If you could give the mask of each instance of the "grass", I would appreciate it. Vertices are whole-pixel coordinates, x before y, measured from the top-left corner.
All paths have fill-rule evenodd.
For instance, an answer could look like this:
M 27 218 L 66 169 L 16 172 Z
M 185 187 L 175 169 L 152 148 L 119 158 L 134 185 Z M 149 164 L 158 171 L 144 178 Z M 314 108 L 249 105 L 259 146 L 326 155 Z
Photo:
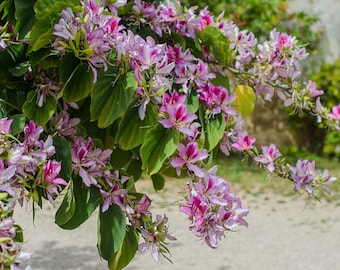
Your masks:
M 252 162 L 243 161 L 239 158 L 235 157 L 220 157 L 212 164 L 218 166 L 217 174 L 223 178 L 230 182 L 232 191 L 243 196 L 247 194 L 254 196 L 267 195 L 300 196 L 293 189 L 295 185 L 288 180 L 273 176 L 269 178 L 266 170 L 255 166 Z M 331 174 L 337 177 L 339 179 L 331 185 L 332 195 L 330 196 L 323 192 L 319 193 L 318 197 L 321 201 L 334 202 L 340 205 L 340 162 L 337 160 L 333 160 L 313 155 L 299 155 L 300 159 L 316 160 L 316 168 L 322 170 L 328 168 Z M 156 201 L 162 202 L 163 201 L 171 202 L 182 197 L 181 195 L 185 195 L 187 189 L 185 184 L 189 179 L 177 178 L 167 178 L 166 180 L 164 189 L 158 192 L 157 193 Z M 155 193 L 152 184 L 152 182 L 147 180 L 148 176 L 145 176 L 146 179 L 137 182 L 137 190 L 150 194 Z M 292 157 L 293 156 L 287 158 L 289 164 L 295 164 L 298 158 Z M 302 196 L 308 198 L 308 196 L 304 194 Z
M 269 193 L 280 194 L 286 196 L 292 196 L 297 193 L 293 190 L 294 185 L 288 180 L 273 176 L 269 178 L 266 170 L 255 166 L 249 161 L 241 161 L 240 158 L 232 158 L 227 157 L 223 158 L 219 158 L 216 163 L 218 166 L 218 174 L 225 179 L 227 179 L 231 184 L 234 191 L 242 191 L 256 196 L 256 195 Z M 320 200 L 333 201 L 340 201 L 340 161 L 313 155 L 299 157 L 303 159 L 314 160 L 316 161 L 316 168 L 322 170 L 329 169 L 330 173 L 338 178 L 331 186 L 332 194 L 330 196 L 322 192 L 317 195 Z M 287 162 L 291 164 L 295 164 L 297 159 L 293 157 L 288 157 Z

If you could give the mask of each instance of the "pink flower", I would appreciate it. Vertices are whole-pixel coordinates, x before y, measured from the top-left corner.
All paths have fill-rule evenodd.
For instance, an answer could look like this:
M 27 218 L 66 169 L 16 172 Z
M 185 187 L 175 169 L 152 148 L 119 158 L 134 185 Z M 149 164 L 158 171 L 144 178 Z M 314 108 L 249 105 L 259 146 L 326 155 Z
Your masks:
M 246 133 L 245 135 L 239 134 L 237 137 L 236 142 L 232 144 L 231 143 L 232 148 L 233 148 L 238 151 L 243 151 L 252 149 L 256 139 L 249 137 Z
M 262 154 L 258 156 L 255 156 L 254 159 L 255 161 L 263 164 L 266 165 L 267 168 L 269 172 L 273 172 L 275 169 L 274 165 L 274 161 L 279 157 L 281 156 L 281 153 L 279 152 L 274 144 L 270 144 L 270 146 L 262 146 Z
M 47 196 L 52 205 L 54 205 L 53 195 L 54 196 L 58 195 L 61 190 L 62 189 L 60 185 L 67 185 L 67 182 L 63 179 L 58 177 L 59 174 L 61 170 L 61 163 L 56 161 L 48 160 L 48 162 L 44 164 L 43 169 L 43 181 L 48 184 L 46 188 L 46 189 Z
M 207 151 L 204 149 L 201 151 L 199 151 L 197 142 L 190 142 L 185 146 L 184 144 L 180 143 L 177 149 L 180 157 L 176 157 L 171 160 L 171 163 L 172 167 L 176 168 L 177 174 L 180 175 L 180 171 L 183 166 L 185 166 L 197 176 L 201 178 L 204 174 L 204 173 L 200 167 L 194 164 L 200 161 L 201 161 L 209 156 Z
M 48 160 L 48 161 L 43 167 L 43 177 L 44 181 L 52 185 L 67 185 L 67 183 L 64 179 L 56 177 L 59 175 L 59 174 L 61 170 L 61 163 L 56 161 Z
M 309 94 L 310 97 L 312 98 L 320 96 L 324 94 L 324 91 L 322 90 L 317 90 L 316 85 L 316 83 L 310 80 L 308 82 L 304 82 L 305 85 L 307 90 L 308 90 Z
M 113 184 L 110 191 L 109 192 L 103 191 L 105 190 L 100 190 L 100 192 L 104 200 L 101 211 L 103 212 L 107 211 L 110 205 L 115 204 L 119 206 L 123 211 L 125 211 L 126 197 L 128 192 L 124 189 L 120 189 L 118 184 Z
M 175 128 L 182 133 L 192 137 L 196 134 L 190 127 L 194 119 L 198 119 L 196 115 L 188 112 L 185 103 L 184 104 L 185 99 L 180 97 L 174 97 L 174 100 L 167 95 L 163 95 L 163 103 L 162 110 L 168 118 L 161 120 L 160 123 L 166 128 L 170 128 L 174 127 Z M 177 104 L 175 100 L 182 102 Z
M 289 168 L 291 173 L 290 175 L 292 179 L 295 184 L 294 190 L 298 192 L 302 189 L 303 189 L 308 193 L 312 194 L 313 192 L 313 183 L 316 178 L 317 175 L 320 174 L 320 171 L 315 169 L 315 161 L 309 162 L 311 161 L 305 160 L 298 160 L 295 167 L 291 166 Z
M 233 230 L 242 225 L 247 226 L 247 222 L 243 218 L 248 214 L 248 210 L 243 208 L 240 199 L 235 194 L 231 193 L 228 183 L 215 175 L 216 169 L 215 167 L 202 176 L 199 182 L 196 182 L 188 184 L 189 192 L 186 204 L 180 206 L 180 210 L 189 217 L 189 219 L 192 223 L 190 229 L 196 236 L 204 238 L 205 241 L 210 248 L 217 248 L 219 242 L 226 231 Z
M 337 105 L 332 107 L 332 112 L 327 114 L 328 117 L 335 120 L 340 120 L 340 104 Z
M 14 119 L 2 118 L 0 120 L 0 134 L 3 133 L 10 133 L 11 131 L 11 124 L 13 120 Z
M 198 91 L 199 95 L 199 99 L 204 102 L 205 107 L 210 111 L 212 115 L 215 115 L 220 113 L 223 112 L 226 114 L 230 114 L 235 115 L 236 113 L 235 109 L 231 107 L 231 103 L 235 100 L 236 96 L 235 94 L 229 95 L 228 90 L 221 86 L 216 86 L 210 83 L 205 83 L 205 84 L 199 87 Z

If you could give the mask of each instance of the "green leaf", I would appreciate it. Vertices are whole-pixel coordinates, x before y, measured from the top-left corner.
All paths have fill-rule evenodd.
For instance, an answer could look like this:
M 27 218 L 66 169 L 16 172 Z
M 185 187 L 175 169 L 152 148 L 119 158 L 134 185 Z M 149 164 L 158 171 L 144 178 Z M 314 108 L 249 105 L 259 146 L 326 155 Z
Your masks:
M 254 91 L 250 86 L 244 85 L 237 85 L 234 90 L 235 95 L 236 93 L 236 98 L 233 102 L 232 105 L 236 107 L 234 108 L 241 113 L 243 118 L 244 118 L 250 115 L 253 111 L 255 107 L 256 99 L 256 97 Z
M 59 17 L 60 12 L 67 7 L 71 7 L 78 6 L 80 4 L 78 0 L 37 0 L 35 6 L 34 4 L 34 9 L 37 18 L 42 18 L 48 16 L 52 14 Z
M 24 242 L 23 231 L 21 227 L 19 225 L 15 224 L 14 223 L 15 231 L 15 237 L 12 239 L 16 242 L 22 243 Z
M 65 137 L 60 137 L 58 136 L 53 138 L 53 145 L 55 146 L 56 156 L 56 160 L 61 162 L 62 170 L 61 168 L 60 177 L 61 177 L 67 181 L 69 181 L 71 177 L 72 169 L 72 160 L 70 146 L 68 142 Z
M 218 64 L 223 67 L 227 66 L 230 61 L 231 57 L 231 52 L 229 44 L 229 39 L 225 36 L 223 34 L 218 28 L 212 26 L 208 26 L 202 31 L 197 31 L 197 35 L 202 42 L 208 50 L 209 52 L 213 54 Z
M 9 119 L 13 119 L 13 121 L 11 125 L 11 134 L 14 136 L 22 132 L 24 128 L 26 122 L 26 118 L 24 114 L 16 114 L 8 117 Z
M 79 60 L 73 55 L 70 54 L 65 56 L 61 63 L 59 70 L 59 74 L 62 81 L 64 85 L 63 90 L 63 94 L 64 98 L 68 101 L 78 101 L 86 97 L 90 94 L 94 87 L 94 82 L 93 84 L 94 77 L 93 72 L 89 68 L 88 64 Z
M 34 91 L 30 91 L 27 96 L 25 103 L 23 105 L 22 109 L 27 118 L 28 118 L 35 121 L 37 125 L 42 125 L 46 124 L 53 115 L 55 113 L 57 105 L 56 102 L 55 98 L 53 96 L 47 95 L 44 103 L 41 108 L 37 104 L 37 93 Z
M 112 255 L 118 251 L 125 237 L 126 233 L 126 218 L 120 207 L 118 205 L 112 204 L 106 212 L 99 212 L 98 227 L 98 243 L 97 245 L 99 253 L 101 257 L 108 261 L 112 256 Z
M 29 69 L 30 65 L 28 61 L 21 63 L 10 69 L 9 70 L 10 73 L 15 77 L 20 77 L 24 75 Z
M 186 102 L 187 104 L 187 106 L 186 106 L 189 113 L 193 113 L 197 112 L 197 111 L 199 107 L 199 101 L 198 97 L 197 92 L 193 91 L 191 91 L 190 96 L 189 94 Z
M 98 116 L 98 126 L 102 128 L 106 127 L 110 125 L 117 119 L 123 115 L 128 108 L 130 104 L 135 93 L 137 87 L 137 83 L 132 72 L 127 72 L 129 73 L 120 76 L 112 88 L 112 77 L 110 82 L 106 80 L 95 88 L 92 95 L 91 106 L 90 108 L 91 112 L 91 119 L 93 122 Z M 105 83 L 107 85 L 102 85 Z
M 19 33 L 19 37 L 20 39 L 24 38 L 26 34 L 30 31 L 35 21 L 33 6 L 36 1 L 34 0 L 14 0 L 15 8 L 15 16 L 17 20 L 16 23 L 14 30 L 15 32 Z
M 61 205 L 56 213 L 55 222 L 58 226 L 64 229 L 71 230 L 77 228 L 89 218 L 98 206 L 100 204 L 101 198 L 99 190 L 95 186 L 88 187 L 84 186 L 81 179 L 78 175 L 76 178 L 71 181 L 67 192 Z
M 32 49 L 32 51 L 37 51 L 45 46 L 50 44 L 56 38 L 54 37 L 53 36 L 53 26 L 51 22 L 55 21 L 54 20 L 53 16 L 51 17 L 46 17 L 38 20 L 33 26 L 30 35 L 29 40 L 30 38 L 30 45 Z
M 141 167 L 142 167 L 142 164 L 140 159 L 131 159 L 131 160 L 128 165 L 126 169 L 126 172 L 129 176 L 133 176 L 133 178 L 136 182 L 141 176 L 143 171 Z
M 223 114 L 219 114 L 214 117 L 215 118 L 206 119 L 204 123 L 205 135 L 205 148 L 209 151 L 210 151 L 215 148 L 215 147 L 223 137 L 226 126 L 226 123 Z
M 152 104 L 148 104 L 146 110 L 145 115 L 145 119 L 141 120 L 138 113 L 138 108 L 136 105 L 132 105 L 123 118 L 120 123 L 117 135 L 117 139 L 119 144 L 121 148 L 125 150 L 132 149 L 142 144 L 148 131 L 157 123 L 158 119 L 158 112 L 157 107 Z
M 215 73 L 216 77 L 210 80 L 212 84 L 222 86 L 227 89 L 229 90 L 230 86 L 228 77 L 225 77 L 223 76 L 219 73 Z
M 114 82 L 116 78 L 116 71 L 112 70 L 113 71 L 109 70 L 108 73 L 104 73 L 101 69 L 98 74 L 98 79 L 91 94 L 91 100 L 90 109 L 91 117 L 91 121 L 93 121 L 97 120 L 103 109 L 107 101 L 108 97 L 112 94 L 114 86 L 113 82 Z M 111 75 L 111 74 L 115 74 L 115 75 Z
M 130 226 L 127 226 L 127 228 L 125 236 L 121 246 L 120 247 L 118 251 L 114 253 L 110 259 L 109 258 L 108 266 L 110 270 L 120 270 L 127 266 L 134 257 L 138 248 L 139 239 L 139 235 L 137 231 L 137 230 Z
M 55 218 L 55 223 L 63 229 L 63 225 L 68 223 L 73 217 L 75 212 L 76 206 L 76 202 L 74 194 L 74 185 L 72 180 L 69 184 L 66 194 L 64 196 L 63 200 L 56 213 Z
M 155 191 L 158 191 L 163 189 L 165 184 L 165 178 L 160 174 L 155 174 L 151 176 L 151 177 Z
M 129 162 L 132 157 L 132 155 L 131 151 L 125 151 L 120 148 L 117 148 L 113 150 L 111 157 L 111 164 L 113 167 L 114 168 L 122 168 Z
M 161 125 L 159 124 L 147 132 L 146 137 L 140 149 L 140 153 L 142 161 L 142 169 L 146 169 L 150 175 L 157 173 L 161 168 L 165 160 L 173 154 L 176 150 L 179 143 L 180 133 L 175 129 L 166 129 Z

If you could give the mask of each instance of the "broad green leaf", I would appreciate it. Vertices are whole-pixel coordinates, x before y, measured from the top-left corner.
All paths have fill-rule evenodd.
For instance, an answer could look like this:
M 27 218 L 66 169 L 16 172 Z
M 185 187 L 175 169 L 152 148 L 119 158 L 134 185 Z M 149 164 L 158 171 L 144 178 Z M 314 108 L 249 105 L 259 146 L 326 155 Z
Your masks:
M 236 107 L 234 108 L 241 113 L 243 118 L 244 118 L 250 115 L 253 111 L 255 107 L 256 99 L 256 97 L 254 91 L 250 86 L 244 85 L 237 85 L 234 90 L 235 95 L 236 93 L 236 98 L 233 102 L 232 105 Z
M 28 118 L 35 121 L 37 125 L 43 125 L 47 123 L 55 112 L 56 110 L 57 104 L 55 99 L 53 96 L 47 95 L 45 101 L 41 107 L 40 108 L 37 104 L 38 96 L 37 97 L 37 92 L 33 91 L 30 91 L 27 96 L 25 103 L 23 105 L 22 110 L 26 116 Z
M 158 191 L 163 189 L 165 184 L 165 178 L 160 174 L 155 174 L 151 176 L 152 181 L 154 189 L 156 190 L 154 191 Z
M 35 5 L 34 6 L 34 10 L 36 14 L 36 17 L 39 18 L 39 19 L 48 15 L 54 14 L 55 18 L 58 14 L 59 17 L 61 11 L 67 7 L 72 7 L 81 5 L 79 4 L 81 3 L 77 0 L 37 0 Z
M 202 31 L 197 31 L 197 35 L 202 42 L 208 50 L 209 52 L 213 54 L 218 64 L 223 67 L 228 65 L 229 62 L 231 58 L 231 52 L 229 44 L 229 39 L 225 36 L 223 34 L 218 28 L 212 26 L 208 26 Z
M 68 223 L 74 216 L 75 211 L 76 207 L 76 202 L 75 198 L 74 193 L 73 181 L 70 181 L 66 194 L 64 196 L 63 200 L 56 213 L 55 218 L 55 223 L 62 228 L 63 225 Z
M 52 43 L 55 38 L 53 34 L 54 29 L 53 28 L 54 24 L 58 22 L 60 18 L 61 11 L 68 7 L 75 9 L 75 6 L 80 6 L 80 2 L 75 0 L 38 0 L 34 6 L 35 15 L 37 20 L 33 26 L 30 35 L 30 45 L 33 51 L 37 51 L 42 48 Z M 26 1 L 22 0 L 20 1 Z
M 138 113 L 138 106 L 132 105 L 123 118 L 120 123 L 117 135 L 117 139 L 119 144 L 121 148 L 125 150 L 132 149 L 142 144 L 145 138 L 146 133 L 157 123 L 158 119 L 158 111 L 156 107 L 152 104 L 148 104 L 146 110 L 145 115 L 145 119 L 141 120 Z
M 191 91 L 190 95 L 188 95 L 188 97 L 186 101 L 187 105 L 187 109 L 189 113 L 196 113 L 199 107 L 199 99 L 196 91 Z
M 176 151 L 179 141 L 180 137 L 180 133 L 175 129 L 166 129 L 159 124 L 147 132 L 145 139 L 140 149 L 140 154 L 142 161 L 142 169 L 146 169 L 150 175 L 157 173 L 161 168 L 165 160 L 169 157 Z
M 126 234 L 126 218 L 120 207 L 118 205 L 112 204 L 106 212 L 99 212 L 98 225 L 98 243 L 97 245 L 100 256 L 106 260 L 109 261 L 113 254 L 117 252 L 121 246 Z
M 10 73 L 15 77 L 19 77 L 23 76 L 26 72 L 28 72 L 30 65 L 28 61 L 21 63 L 10 69 L 9 70 Z
M 38 20 L 33 26 L 30 35 L 30 45 L 32 49 L 32 51 L 37 51 L 42 48 L 51 43 L 55 38 L 54 36 L 53 38 L 53 24 L 52 26 L 53 17 L 45 17 L 43 18 Z
M 215 118 L 206 119 L 204 123 L 205 135 L 205 148 L 209 151 L 210 151 L 215 148 L 215 147 L 223 137 L 226 126 L 226 123 L 223 114 L 219 114 L 214 117 Z
M 24 38 L 26 34 L 30 31 L 35 21 L 35 18 L 33 9 L 33 5 L 34 5 L 36 1 L 34 0 L 14 0 L 15 8 L 15 16 L 17 20 L 16 23 L 14 31 L 18 33 L 19 33 L 19 37 L 20 39 Z
M 131 175 L 136 182 L 141 176 L 143 171 L 141 167 L 142 167 L 142 164 L 140 159 L 131 159 L 131 160 L 128 165 L 126 169 L 126 172 L 130 177 Z
M 11 125 L 11 134 L 14 136 L 18 134 L 23 131 L 26 122 L 26 118 L 24 114 L 16 114 L 8 117 L 9 119 L 13 119 L 13 121 Z
M 55 223 L 60 227 L 64 229 L 70 230 L 74 229 L 78 227 L 88 219 L 99 205 L 101 200 L 101 197 L 98 188 L 93 186 L 89 187 L 85 187 L 82 182 L 81 178 L 78 176 L 70 182 L 69 189 L 66 194 L 63 201 L 56 214 Z
M 59 72 L 60 77 L 64 85 L 63 90 L 63 94 L 64 98 L 68 101 L 78 101 L 86 97 L 90 94 L 94 87 L 94 82 L 93 84 L 94 77 L 93 72 L 89 68 L 88 64 L 79 60 L 73 55 L 70 54 L 65 56 L 61 63 L 60 67 Z
M 221 73 L 215 73 L 216 77 L 210 80 L 212 84 L 222 86 L 228 90 L 229 90 L 230 86 L 228 77 L 225 77 L 220 74 Z
M 137 83 L 132 72 L 128 72 L 128 73 L 120 76 L 112 88 L 110 83 L 108 83 L 108 88 L 105 89 L 106 93 L 101 89 L 96 88 L 97 92 L 92 95 L 93 100 L 91 102 L 92 107 L 98 106 L 97 102 L 99 98 L 105 101 L 98 116 L 98 126 L 102 128 L 106 127 L 112 124 L 115 120 L 123 115 L 128 108 L 131 102 L 137 88 Z
M 69 181 L 71 177 L 72 169 L 72 160 L 70 146 L 65 137 L 60 137 L 58 136 L 53 138 L 53 144 L 55 148 L 56 154 L 55 152 L 56 158 L 56 160 L 61 161 L 61 165 L 62 167 L 61 171 L 59 175 L 64 179 L 67 181 Z
M 120 270 L 127 266 L 134 257 L 138 248 L 139 239 L 139 235 L 137 231 L 133 227 L 129 226 L 127 226 L 126 233 L 123 241 L 118 251 L 113 254 L 113 256 L 109 259 L 108 266 L 110 270 Z
M 117 148 L 113 150 L 111 157 L 111 166 L 112 164 L 113 168 L 118 168 L 116 169 L 122 168 L 131 160 L 132 156 L 132 155 L 131 151 L 125 151 L 120 148 Z
M 15 233 L 15 237 L 12 239 L 16 242 L 22 243 L 24 242 L 23 231 L 21 227 L 19 225 L 15 224 L 14 223 Z
M 1 58 L 1 65 L 2 65 L 10 69 L 10 68 L 14 68 L 20 62 L 24 61 L 25 59 L 25 55 L 27 50 L 27 46 L 25 44 L 19 43 L 12 43 L 7 46 L 5 51 L 2 53 Z
M 51 52 L 50 48 L 45 48 L 37 51 L 33 52 L 30 53 L 30 63 L 33 67 L 34 66 L 38 65 L 44 69 L 57 68 L 59 67 L 60 61 L 60 60 L 57 54 Z
M 91 121 L 93 121 L 97 120 L 103 109 L 107 101 L 109 96 L 112 94 L 114 86 L 113 83 L 114 82 L 116 78 L 116 74 L 115 75 L 111 75 L 112 73 L 116 73 L 117 71 L 113 70 L 112 72 L 110 69 L 108 73 L 104 73 L 101 69 L 98 74 L 98 79 L 91 94 L 91 100 L 90 109 L 91 117 Z

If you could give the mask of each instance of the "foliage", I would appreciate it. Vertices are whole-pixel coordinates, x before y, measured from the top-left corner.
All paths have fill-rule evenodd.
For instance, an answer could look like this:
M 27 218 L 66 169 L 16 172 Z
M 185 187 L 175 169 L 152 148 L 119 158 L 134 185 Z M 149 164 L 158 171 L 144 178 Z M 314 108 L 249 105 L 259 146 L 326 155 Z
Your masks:
M 245 29 L 254 33 L 259 40 L 264 40 L 272 29 L 276 28 L 280 31 L 289 33 L 300 38 L 301 42 L 307 44 L 308 51 L 314 54 L 314 51 L 318 49 L 318 45 L 321 33 L 312 29 L 312 27 L 318 20 L 317 16 L 315 16 L 302 12 L 295 13 L 287 10 L 287 0 L 281 0 L 224 0 L 220 1 L 206 0 L 204 1 L 198 0 L 192 1 L 183 1 L 188 5 L 197 5 L 201 8 L 208 7 L 213 14 L 219 14 L 223 12 L 225 18 L 233 21 L 241 29 Z
M 227 232 L 246 225 L 247 209 L 242 206 L 241 199 L 231 191 L 230 183 L 219 176 L 216 167 L 205 168 L 220 148 L 226 155 L 238 152 L 271 174 L 288 180 L 296 192 L 316 196 L 320 190 L 330 191 L 328 186 L 335 180 L 328 171 L 316 169 L 314 161 L 299 159 L 294 166 L 286 163 L 280 151 L 273 144 L 257 147 L 244 128 L 244 118 L 253 112 L 256 102 L 270 102 L 276 96 L 293 111 L 304 111 L 313 115 L 329 129 L 339 130 L 340 106 L 334 106 L 331 112 L 319 102 L 321 93 L 312 83 L 299 80 L 301 69 L 300 61 L 307 57 L 306 50 L 295 37 L 273 29 L 266 40 L 259 42 L 253 33 L 239 29 L 235 24 L 220 17 L 215 18 L 207 9 L 184 8 L 177 2 L 110 1 L 102 2 L 89 1 L 43 0 L 32 1 L 6 0 L 0 4 L 1 25 L 0 46 L 0 176 L 1 222 L 7 226 L 1 227 L 1 267 L 20 269 L 20 264 L 30 258 L 20 250 L 23 242 L 22 232 L 12 218 L 16 200 L 22 205 L 32 201 L 33 209 L 44 206 L 47 199 L 54 207 L 57 196 L 64 196 L 56 212 L 55 221 L 59 227 L 69 230 L 75 229 L 85 222 L 98 208 L 98 253 L 108 264 L 108 269 L 122 269 L 132 260 L 138 250 L 142 252 L 149 250 L 155 262 L 163 258 L 169 259 L 167 243 L 176 239 L 168 231 L 168 219 L 166 215 L 152 215 L 150 210 L 151 200 L 148 195 L 137 190 L 135 184 L 143 173 L 149 175 L 155 191 L 163 189 L 169 175 L 189 179 L 185 201 L 179 208 L 191 222 L 190 230 L 212 248 L 216 248 Z

